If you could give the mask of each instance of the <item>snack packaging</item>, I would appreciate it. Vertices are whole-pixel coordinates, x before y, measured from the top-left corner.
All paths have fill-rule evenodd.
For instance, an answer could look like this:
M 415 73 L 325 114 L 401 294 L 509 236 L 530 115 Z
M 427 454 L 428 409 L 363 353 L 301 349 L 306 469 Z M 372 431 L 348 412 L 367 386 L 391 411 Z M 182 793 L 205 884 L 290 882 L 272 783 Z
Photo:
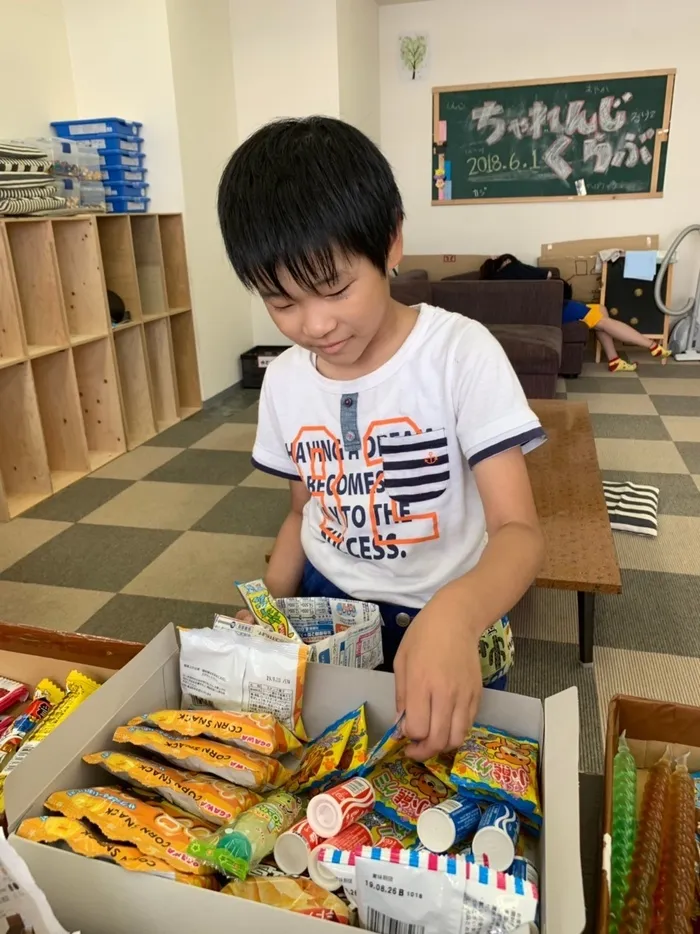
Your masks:
M 365 707 L 363 704 L 358 710 L 344 751 L 341 757 L 338 768 L 338 782 L 341 776 L 349 777 L 355 774 L 366 763 L 368 755 L 368 734 L 366 720 Z
M 481 816 L 472 844 L 472 851 L 477 861 L 481 861 L 497 871 L 507 871 L 513 863 L 520 830 L 520 822 L 516 813 L 510 806 L 503 803 L 498 803 L 488 807 Z
M 100 765 L 117 778 L 129 784 L 154 791 L 186 812 L 203 818 L 216 825 L 229 823 L 237 818 L 241 813 L 260 801 L 262 796 L 253 791 L 199 772 L 185 771 L 137 756 L 110 750 L 86 755 L 82 759 L 89 764 Z
M 252 868 L 273 852 L 275 843 L 281 834 L 290 828 L 301 815 L 302 807 L 301 799 L 284 791 L 275 791 L 238 818 L 234 823 L 218 829 L 214 834 L 202 839 L 193 840 L 188 852 L 198 860 L 215 868 L 226 875 L 244 880 Z
M 0 716 L 0 743 L 11 726 L 15 718 L 11 714 L 6 716 Z
M 22 703 L 29 697 L 30 692 L 28 687 L 21 683 L 5 677 L 0 677 L 0 712 L 4 712 L 17 704 Z
M 201 825 L 197 830 L 184 828 L 180 821 L 155 804 L 143 801 L 118 789 L 98 787 L 55 792 L 45 802 L 46 809 L 76 819 L 84 818 L 97 826 L 104 836 L 111 840 L 134 844 L 144 855 L 162 859 L 173 868 L 181 872 L 199 875 L 212 875 L 213 869 L 202 863 L 188 853 L 188 847 L 195 838 L 195 833 L 209 833 Z
M 270 713 L 257 713 L 200 709 L 192 710 L 162 710 L 136 717 L 128 722 L 128 726 L 148 725 L 167 732 L 173 732 L 185 737 L 197 737 L 202 736 L 268 756 L 295 751 L 301 748 L 299 740 Z
M 450 796 L 450 789 L 439 779 L 418 763 L 408 759 L 399 751 L 380 762 L 367 776 L 374 788 L 376 799 L 376 810 L 389 819 L 405 827 L 415 830 L 419 818 L 423 811 L 438 804 Z
M 418 819 L 417 826 L 419 840 L 426 848 L 437 854 L 452 850 L 454 846 L 465 840 L 480 826 L 481 812 L 477 804 L 473 801 L 456 797 L 451 797 L 430 808 L 423 811 Z
M 322 838 L 334 837 L 346 827 L 374 809 L 375 801 L 375 793 L 371 783 L 367 779 L 357 776 L 313 797 L 309 803 L 307 810 L 307 819 L 313 831 Z
M 525 856 L 516 855 L 507 873 L 516 877 L 525 882 L 532 884 L 535 888 L 539 888 L 539 873 L 533 862 Z
M 105 838 L 93 829 L 86 821 L 62 816 L 42 816 L 23 820 L 17 831 L 18 836 L 38 843 L 51 844 L 63 844 L 76 854 L 90 858 L 100 858 L 109 860 L 130 871 L 142 872 L 161 876 L 169 879 L 215 890 L 219 890 L 219 885 L 214 876 L 200 876 L 176 871 L 163 859 L 145 855 L 136 847 L 130 844 L 116 843 Z
M 285 615 L 279 608 L 262 580 L 256 580 L 246 583 L 236 582 L 236 586 L 250 611 L 261 626 L 294 641 L 302 642 L 300 638 Z
M 400 751 L 406 745 L 408 741 L 403 732 L 403 726 L 404 716 L 402 714 L 397 721 L 381 738 L 369 751 L 367 757 L 365 764 L 359 769 L 359 774 L 364 776 L 370 773 L 378 763 Z
M 366 846 L 389 849 L 401 849 L 414 846 L 417 842 L 416 832 L 398 826 L 375 812 L 362 816 L 356 823 L 351 824 L 334 837 L 324 840 L 309 854 L 308 867 L 309 874 L 317 883 L 330 891 L 334 891 L 340 887 L 341 883 L 336 874 L 332 873 L 320 858 L 321 852 L 353 852 L 357 849 Z
M 29 931 L 38 934 L 69 934 L 59 923 L 52 911 L 44 892 L 36 884 L 26 863 L 9 843 L 0 828 L 0 926 L 9 934 L 24 934 Z
M 471 934 L 506 934 L 535 923 L 538 916 L 538 892 L 534 886 L 518 878 L 469 861 L 463 857 L 441 856 L 427 852 L 378 849 L 365 847 L 354 855 L 347 854 L 348 863 L 354 862 L 355 889 L 361 927 L 377 930 L 369 921 L 374 918 L 391 918 L 393 931 L 418 930 L 446 932 L 467 931 Z M 409 896 L 411 892 L 421 894 L 420 898 Z M 375 884 L 378 877 L 382 879 L 382 885 Z
M 274 846 L 274 857 L 276 864 L 282 872 L 290 876 L 299 876 L 308 869 L 310 854 L 314 849 L 322 844 L 323 840 L 319 835 L 314 832 L 307 820 L 303 819 L 279 836 Z
M 340 762 L 350 738 L 359 710 L 353 710 L 329 726 L 306 748 L 301 764 L 287 785 L 287 790 L 296 793 L 319 787 L 332 775 L 337 774 Z
M 461 793 L 467 796 L 483 798 L 492 802 L 500 801 L 511 806 L 535 829 L 539 829 L 542 820 L 537 779 L 538 743 L 534 740 L 524 737 L 510 735 L 500 730 L 476 724 L 455 756 L 452 778 Z
M 295 912 L 319 919 L 344 924 L 350 924 L 350 912 L 347 906 L 340 898 L 325 890 L 310 879 L 275 878 L 277 879 L 249 879 L 244 882 L 237 881 L 231 882 L 222 889 L 222 893 L 232 895 Z
M 115 743 L 129 743 L 156 753 L 174 764 L 195 772 L 204 772 L 241 786 L 255 790 L 279 786 L 289 779 L 290 773 L 278 760 L 210 740 L 199 738 L 177 738 L 166 732 L 145 726 L 118 727 L 113 737 Z
M 449 788 L 456 792 L 457 788 L 452 779 L 451 774 L 454 763 L 455 753 L 442 753 L 423 762 L 424 767 L 443 782 Z
M 271 713 L 303 742 L 308 740 L 301 717 L 304 684 L 309 654 L 308 646 L 239 620 L 226 620 L 225 628 L 181 630 L 180 673 L 184 707 L 201 707 Z M 221 618 L 217 617 L 215 628 Z
M 62 701 L 66 693 L 49 679 L 42 679 L 37 685 L 31 702 L 28 708 L 13 719 L 11 725 L 4 734 L 0 746 L 0 763 L 3 767 L 0 780 L 0 788 L 3 779 L 21 760 L 16 756 L 12 758 L 41 720 L 45 718 L 51 708 Z

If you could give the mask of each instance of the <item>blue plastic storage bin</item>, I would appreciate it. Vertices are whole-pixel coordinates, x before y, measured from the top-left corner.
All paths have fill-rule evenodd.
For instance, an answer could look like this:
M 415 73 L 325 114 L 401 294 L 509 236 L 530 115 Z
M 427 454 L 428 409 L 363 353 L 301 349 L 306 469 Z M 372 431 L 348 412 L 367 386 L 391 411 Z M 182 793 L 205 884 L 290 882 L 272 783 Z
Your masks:
M 148 184 L 131 184 L 120 182 L 114 182 L 106 181 L 104 184 L 105 195 L 109 197 L 121 198 L 129 200 L 146 198 L 148 194 Z
M 135 136 L 113 137 L 101 136 L 87 136 L 80 139 L 82 145 L 101 152 L 107 150 L 112 151 L 121 152 L 133 155 L 138 154 L 142 151 L 143 138 Z
M 120 136 L 139 136 L 143 123 L 135 121 L 128 121 L 121 118 L 109 117 L 92 118 L 68 121 L 57 121 L 50 124 L 57 136 L 66 136 L 72 138 L 81 138 L 87 136 L 115 135 Z
M 133 198 L 107 197 L 107 213 L 146 213 L 150 202 L 150 198 Z
M 106 167 L 101 169 L 101 177 L 104 183 L 114 182 L 139 185 L 144 184 L 146 180 L 147 170 L 145 169 Z
M 124 168 L 140 170 L 142 169 L 145 154 L 126 154 L 118 151 L 104 150 L 99 152 L 100 166 L 103 168 Z

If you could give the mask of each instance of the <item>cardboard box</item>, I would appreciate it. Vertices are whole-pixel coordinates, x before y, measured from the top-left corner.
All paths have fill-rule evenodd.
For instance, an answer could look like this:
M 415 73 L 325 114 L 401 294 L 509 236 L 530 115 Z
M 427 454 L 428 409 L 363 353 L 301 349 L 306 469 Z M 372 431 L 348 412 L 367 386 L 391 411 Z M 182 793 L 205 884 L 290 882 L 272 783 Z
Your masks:
M 429 255 L 407 255 L 403 257 L 399 266 L 399 272 L 403 273 L 418 269 L 425 269 L 428 273 L 429 279 L 434 281 L 450 276 L 478 271 L 484 261 L 491 257 L 488 255 L 427 254 Z
M 330 930 L 329 923 L 139 873 L 127 873 L 118 866 L 20 839 L 13 834 L 9 839 L 26 862 L 63 926 L 87 934 L 130 934 L 147 931 L 189 934 L 200 931 L 254 931 L 258 934 L 311 934 Z M 542 744 L 542 781 L 544 817 L 541 852 L 542 934 L 580 934 L 586 925 L 579 848 L 578 769 L 578 694 L 574 687 L 542 702 L 533 698 L 485 690 L 478 714 L 479 720 L 516 733 L 537 736 Z M 8 817 L 12 831 L 23 817 L 41 815 L 44 799 L 54 791 L 104 783 L 104 771 L 81 763 L 82 754 L 112 747 L 112 730 L 137 714 L 180 704 L 178 647 L 173 626 L 167 627 L 94 695 L 95 702 L 83 705 L 62 727 L 61 745 L 39 746 L 25 782 L 9 780 L 6 787 Z M 303 713 L 308 731 L 315 736 L 331 722 L 366 701 L 370 741 L 375 741 L 395 720 L 394 678 L 390 674 L 313 663 L 308 669 Z
M 691 771 L 700 769 L 700 708 L 665 702 L 654 701 L 630 696 L 619 695 L 612 698 L 608 708 L 605 757 L 603 827 L 603 863 L 601 872 L 597 927 L 598 934 L 608 934 L 610 858 L 611 854 L 613 762 L 618 746 L 619 735 L 624 731 L 638 766 L 638 794 L 640 794 L 646 779 L 647 770 L 661 757 L 668 743 L 681 747 L 673 751 L 679 754 L 690 750 L 688 766 Z
M 629 250 L 643 250 L 658 249 L 659 241 L 658 235 L 640 235 L 628 237 L 596 238 L 591 239 L 542 244 L 538 265 L 558 267 L 562 279 L 572 284 L 573 300 L 585 302 L 595 302 L 599 300 L 601 284 L 601 273 L 596 271 L 599 251 L 612 249 Z

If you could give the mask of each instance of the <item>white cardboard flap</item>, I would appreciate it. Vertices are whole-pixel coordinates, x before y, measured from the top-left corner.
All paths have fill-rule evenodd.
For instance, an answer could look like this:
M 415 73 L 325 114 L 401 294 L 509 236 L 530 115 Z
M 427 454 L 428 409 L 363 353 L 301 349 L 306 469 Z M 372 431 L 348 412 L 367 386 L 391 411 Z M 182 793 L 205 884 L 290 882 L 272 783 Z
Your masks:
M 586 921 L 580 854 L 579 796 L 579 722 L 578 689 L 574 687 L 544 700 L 545 732 L 543 749 L 542 776 L 545 821 L 541 848 L 541 878 L 546 877 L 541 909 L 543 934 L 580 934 L 585 929 Z

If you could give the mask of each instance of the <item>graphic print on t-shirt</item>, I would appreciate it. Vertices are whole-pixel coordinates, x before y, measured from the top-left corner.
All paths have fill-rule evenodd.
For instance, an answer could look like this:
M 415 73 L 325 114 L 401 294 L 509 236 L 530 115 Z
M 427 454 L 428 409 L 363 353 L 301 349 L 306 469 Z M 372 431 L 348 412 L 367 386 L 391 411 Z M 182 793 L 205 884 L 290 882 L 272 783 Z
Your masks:
M 341 439 L 324 425 L 303 426 L 292 442 L 286 445 L 289 456 L 319 507 L 321 538 L 330 545 L 355 557 L 370 560 L 406 558 L 409 546 L 440 539 L 440 526 L 435 502 L 446 490 L 450 476 L 447 436 L 444 429 L 421 429 L 414 420 L 406 416 L 372 421 L 363 433 L 361 446 L 353 445 L 351 450 L 344 449 Z

